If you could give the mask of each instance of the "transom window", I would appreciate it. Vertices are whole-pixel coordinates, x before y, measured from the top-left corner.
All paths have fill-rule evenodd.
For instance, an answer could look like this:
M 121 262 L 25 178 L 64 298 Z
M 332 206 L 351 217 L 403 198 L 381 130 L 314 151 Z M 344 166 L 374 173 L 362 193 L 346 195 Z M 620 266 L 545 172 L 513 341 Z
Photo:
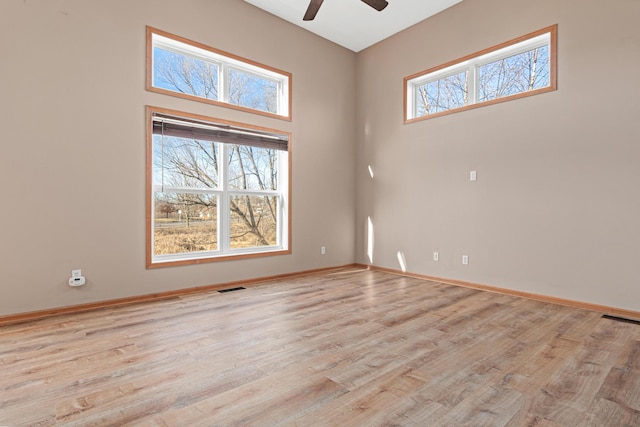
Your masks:
M 287 133 L 147 106 L 149 128 L 147 142 L 148 203 L 147 214 L 147 263 L 149 267 L 180 263 L 191 263 L 240 256 L 255 256 L 289 252 L 289 137 Z
M 147 26 L 147 89 L 156 92 L 224 106 L 274 117 L 290 120 L 290 104 L 291 74 L 173 35 Z
M 556 86 L 556 51 L 557 27 L 555 25 L 500 45 L 405 78 L 405 123 L 490 104 L 555 90 Z

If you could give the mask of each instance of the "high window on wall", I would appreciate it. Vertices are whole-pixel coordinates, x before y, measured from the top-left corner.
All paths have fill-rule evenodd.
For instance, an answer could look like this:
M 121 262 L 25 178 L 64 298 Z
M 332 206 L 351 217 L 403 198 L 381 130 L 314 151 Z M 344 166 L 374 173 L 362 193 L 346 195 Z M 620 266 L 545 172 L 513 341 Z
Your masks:
M 147 267 L 193 263 L 222 259 L 289 253 L 290 220 L 289 133 L 153 107 L 147 107 L 148 134 L 147 139 Z
M 291 74 L 280 70 L 227 53 L 202 44 L 179 37 L 147 26 L 147 90 L 223 106 L 287 120 L 291 120 Z
M 556 76 L 557 26 L 555 25 L 422 72 L 404 78 L 405 110 L 405 123 L 411 122 L 482 106 L 556 90 Z

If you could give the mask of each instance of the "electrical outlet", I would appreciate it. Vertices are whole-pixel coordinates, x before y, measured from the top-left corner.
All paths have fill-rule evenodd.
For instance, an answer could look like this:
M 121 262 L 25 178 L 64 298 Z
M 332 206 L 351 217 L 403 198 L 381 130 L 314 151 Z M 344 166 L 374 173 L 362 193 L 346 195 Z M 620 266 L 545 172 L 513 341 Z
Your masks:
M 469 263 L 469 259 L 468 255 L 462 255 L 462 264 L 464 265 L 468 265 Z
M 439 261 L 439 252 L 435 251 L 433 253 L 433 261 Z
M 326 247 L 324 246 L 323 245 L 320 249 L 320 251 L 321 255 L 325 255 L 326 253 Z
M 476 181 L 477 179 L 477 171 L 473 170 L 474 171 L 470 171 L 470 181 Z

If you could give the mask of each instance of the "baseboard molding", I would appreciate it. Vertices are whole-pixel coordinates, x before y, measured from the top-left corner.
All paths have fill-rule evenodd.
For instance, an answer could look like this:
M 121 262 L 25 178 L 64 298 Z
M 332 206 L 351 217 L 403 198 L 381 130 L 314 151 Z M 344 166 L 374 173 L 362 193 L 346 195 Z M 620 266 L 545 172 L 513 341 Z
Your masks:
M 363 264 L 347 264 L 349 265 L 316 269 L 257 278 L 189 288 L 90 303 L 15 314 L 0 316 L 0 326 L 37 320 L 64 314 L 72 314 L 169 299 L 195 294 L 243 286 L 255 286 L 273 281 L 320 274 L 354 268 L 384 272 L 392 274 L 470 288 L 478 290 L 519 297 L 576 308 L 585 309 L 634 320 L 640 320 L 640 312 L 613 307 L 578 301 L 515 290 L 476 283 L 406 272 L 399 270 Z
M 71 314 L 149 302 L 170 299 L 193 294 L 243 286 L 253 286 L 277 280 L 313 275 L 353 268 L 362 268 L 354 264 L 350 264 L 342 266 L 323 268 L 303 271 L 244 280 L 169 291 L 116 299 L 63 307 L 0 316 L 0 326 L 3 325 L 27 322 L 65 314 Z
M 636 311 L 601 305 L 556 297 L 515 290 L 487 285 L 474 283 L 419 274 L 405 272 L 398 270 L 368 265 L 356 264 L 357 267 L 409 277 L 421 279 L 447 284 L 512 296 L 516 296 L 538 301 L 577 308 L 590 310 L 606 314 L 633 319 L 640 319 L 640 312 Z

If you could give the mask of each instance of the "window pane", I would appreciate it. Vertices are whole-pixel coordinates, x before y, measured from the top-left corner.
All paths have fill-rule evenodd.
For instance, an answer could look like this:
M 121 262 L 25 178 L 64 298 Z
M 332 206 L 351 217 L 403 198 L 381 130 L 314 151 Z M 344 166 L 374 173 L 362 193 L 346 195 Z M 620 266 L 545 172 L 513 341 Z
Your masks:
M 239 145 L 230 145 L 229 164 L 229 188 L 235 189 L 256 190 L 277 190 L 278 150 Z
M 229 72 L 229 103 L 258 110 L 274 113 L 277 113 L 277 94 L 278 84 L 274 81 L 230 67 Z
M 155 186 L 187 188 L 218 188 L 218 143 L 207 141 L 203 141 L 174 137 L 169 137 L 153 134 L 153 161 L 154 165 L 153 180 Z
M 417 106 L 416 110 L 417 116 L 422 116 L 461 107 L 467 104 L 467 72 L 466 71 L 436 80 L 427 83 L 416 87 L 416 98 Z
M 478 101 L 481 102 L 525 92 L 549 86 L 550 82 L 549 55 L 549 46 L 545 46 L 512 56 L 478 67 Z
M 230 244 L 232 249 L 273 246 L 277 246 L 277 210 L 279 202 L 279 196 L 261 196 L 235 195 L 230 197 L 230 208 L 231 212 L 230 219 Z
M 207 251 L 213 251 L 218 249 L 217 221 L 217 196 L 208 194 L 178 193 L 159 193 L 155 193 L 153 226 L 154 230 L 154 255 L 189 253 Z
M 182 54 L 176 53 L 156 47 L 153 50 L 153 62 L 154 66 L 153 79 L 153 86 L 172 91 L 193 95 L 207 99 L 218 100 L 218 64 Z

